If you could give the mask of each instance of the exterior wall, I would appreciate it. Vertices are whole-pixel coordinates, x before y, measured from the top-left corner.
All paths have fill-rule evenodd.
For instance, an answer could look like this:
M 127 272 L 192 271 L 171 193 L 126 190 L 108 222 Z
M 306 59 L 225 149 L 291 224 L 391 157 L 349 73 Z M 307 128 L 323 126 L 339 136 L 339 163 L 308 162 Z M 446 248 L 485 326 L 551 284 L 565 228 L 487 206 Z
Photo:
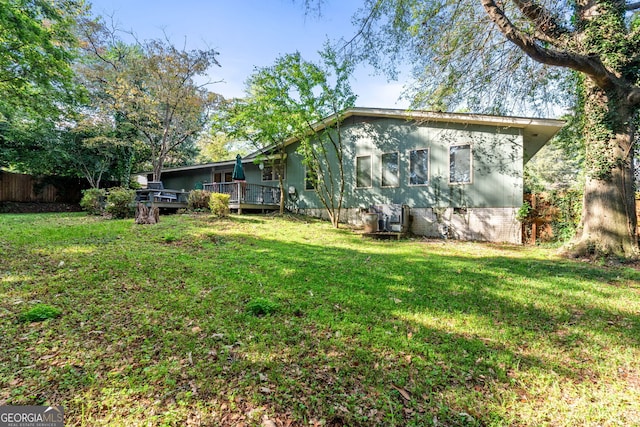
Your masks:
M 450 238 L 496 241 L 519 243 L 521 239 L 520 224 L 514 217 L 523 202 L 523 139 L 519 129 L 508 129 L 485 126 L 435 123 L 419 123 L 396 119 L 382 119 L 351 117 L 342 126 L 345 143 L 344 166 L 346 182 L 344 197 L 343 221 L 358 224 L 362 212 L 372 205 L 387 204 L 404 204 L 410 207 L 413 220 L 412 233 L 439 238 L 442 234 L 434 210 L 439 213 Z M 304 183 L 305 172 L 301 156 L 296 153 L 297 144 L 292 144 L 287 151 L 287 186 L 296 188 L 295 196 L 289 198 L 289 208 L 325 218 L 324 210 L 313 190 L 305 190 Z M 470 143 L 472 153 L 471 184 L 449 184 L 449 146 Z M 410 150 L 428 149 L 428 181 L 426 185 L 409 185 Z M 382 187 L 382 154 L 397 152 L 399 158 L 398 185 L 394 187 Z M 356 160 L 357 156 L 372 156 L 372 185 L 368 188 L 356 188 Z
M 518 244 L 522 243 L 521 223 L 516 220 L 517 208 L 470 208 L 465 211 L 459 211 L 452 208 L 416 208 L 411 210 L 411 230 L 414 234 L 437 238 L 449 238 L 463 240 L 474 240 L 500 242 L 506 242 Z
M 161 180 L 163 183 L 164 188 L 178 190 L 184 189 L 186 191 L 192 190 L 197 188 L 201 189 L 203 184 L 211 181 L 211 168 L 206 169 L 199 169 L 184 171 L 164 171 L 161 176 Z
M 168 189 L 184 190 L 189 191 L 195 189 L 202 189 L 204 183 L 209 183 L 214 182 L 214 173 L 227 173 L 231 174 L 233 171 L 233 164 L 225 163 L 220 165 L 216 165 L 208 167 L 188 170 L 164 171 L 161 177 L 164 187 Z M 252 183 L 266 185 L 278 186 L 278 182 L 269 181 L 261 182 L 261 172 L 257 164 L 250 163 L 243 164 L 246 181 Z
M 410 232 L 416 235 L 432 238 L 444 238 L 462 240 L 469 240 L 499 242 L 522 244 L 522 237 L 521 224 L 515 219 L 518 208 L 472 208 L 460 213 L 451 208 L 410 208 Z M 341 216 L 342 222 L 354 225 L 362 225 L 362 209 L 350 208 L 343 211 Z M 302 209 L 301 213 L 311 216 L 328 220 L 328 216 L 325 209 Z

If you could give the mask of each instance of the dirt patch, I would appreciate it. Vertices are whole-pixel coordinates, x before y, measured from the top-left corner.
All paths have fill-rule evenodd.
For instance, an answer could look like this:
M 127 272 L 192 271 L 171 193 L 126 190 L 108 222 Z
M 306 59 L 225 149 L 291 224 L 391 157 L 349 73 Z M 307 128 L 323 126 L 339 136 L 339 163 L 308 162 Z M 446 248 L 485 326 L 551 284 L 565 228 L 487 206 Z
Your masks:
M 35 213 L 58 212 L 76 212 L 81 211 L 79 204 L 67 203 L 54 203 L 22 202 L 0 202 L 0 213 Z

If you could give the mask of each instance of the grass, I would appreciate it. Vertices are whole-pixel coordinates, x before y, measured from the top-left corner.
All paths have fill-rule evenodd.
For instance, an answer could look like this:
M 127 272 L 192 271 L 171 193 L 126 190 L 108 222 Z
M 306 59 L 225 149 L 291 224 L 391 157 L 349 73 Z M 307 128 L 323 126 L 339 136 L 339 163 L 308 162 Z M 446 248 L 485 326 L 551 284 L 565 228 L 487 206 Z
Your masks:
M 0 215 L 0 405 L 63 404 L 66 426 L 176 426 L 199 425 L 270 425 L 503 426 L 640 426 L 640 271 L 627 267 L 559 259 L 551 248 L 416 240 L 385 242 L 364 240 L 350 229 L 335 230 L 321 221 L 237 215 L 220 221 L 205 215 L 163 216 L 156 226 L 137 226 L 130 220 L 108 220 L 76 214 Z M 20 321 L 21 315 L 40 303 L 61 311 L 61 316 L 33 323 Z

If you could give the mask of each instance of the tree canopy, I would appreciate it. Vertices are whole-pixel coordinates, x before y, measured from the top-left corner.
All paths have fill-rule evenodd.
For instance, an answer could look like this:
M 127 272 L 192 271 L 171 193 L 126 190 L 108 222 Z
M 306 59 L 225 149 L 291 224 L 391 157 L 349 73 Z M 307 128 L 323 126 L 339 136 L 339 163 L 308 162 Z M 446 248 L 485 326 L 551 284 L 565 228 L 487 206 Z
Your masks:
M 75 82 L 72 65 L 78 53 L 77 22 L 88 12 L 82 1 L 70 0 L 0 0 L 0 143 L 0 166 L 22 165 L 23 169 L 39 171 L 56 170 L 57 162 L 47 156 L 49 144 L 57 140 L 56 126 L 82 98 L 83 92 Z
M 338 132 L 334 134 L 327 132 L 316 134 L 314 124 L 329 115 L 337 115 L 354 104 L 355 98 L 349 85 L 349 78 L 354 66 L 349 62 L 341 62 L 330 47 L 326 46 L 321 53 L 322 63 L 318 64 L 304 60 L 299 52 L 280 56 L 272 66 L 258 69 L 247 80 L 246 89 L 247 96 L 243 99 L 230 100 L 216 119 L 216 127 L 233 138 L 251 141 L 257 149 L 264 149 L 266 161 L 276 170 L 282 171 L 283 166 L 280 160 L 284 157 L 286 144 L 294 139 L 300 141 L 300 150 L 315 190 L 336 228 L 339 222 L 344 190 L 344 174 L 342 168 L 342 135 Z M 281 195 L 280 212 L 284 213 L 284 202 L 283 173 L 278 173 Z M 328 160 L 328 156 L 338 157 L 337 168 Z M 336 126 L 340 125 L 339 119 Z

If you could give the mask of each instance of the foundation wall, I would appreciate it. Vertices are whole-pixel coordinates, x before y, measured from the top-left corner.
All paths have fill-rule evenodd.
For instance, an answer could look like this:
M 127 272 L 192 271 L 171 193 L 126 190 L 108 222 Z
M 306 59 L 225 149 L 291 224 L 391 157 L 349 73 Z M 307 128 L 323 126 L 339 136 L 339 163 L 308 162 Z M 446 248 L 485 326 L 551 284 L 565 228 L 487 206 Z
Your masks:
M 444 208 L 410 208 L 410 230 L 413 234 L 426 237 L 497 242 L 504 242 L 518 244 L 522 243 L 521 223 L 516 219 L 517 208 L 468 208 L 464 209 Z M 343 209 L 341 217 L 342 222 L 357 225 L 363 225 L 361 209 Z M 328 219 L 325 209 L 302 209 L 300 213 L 319 218 Z

